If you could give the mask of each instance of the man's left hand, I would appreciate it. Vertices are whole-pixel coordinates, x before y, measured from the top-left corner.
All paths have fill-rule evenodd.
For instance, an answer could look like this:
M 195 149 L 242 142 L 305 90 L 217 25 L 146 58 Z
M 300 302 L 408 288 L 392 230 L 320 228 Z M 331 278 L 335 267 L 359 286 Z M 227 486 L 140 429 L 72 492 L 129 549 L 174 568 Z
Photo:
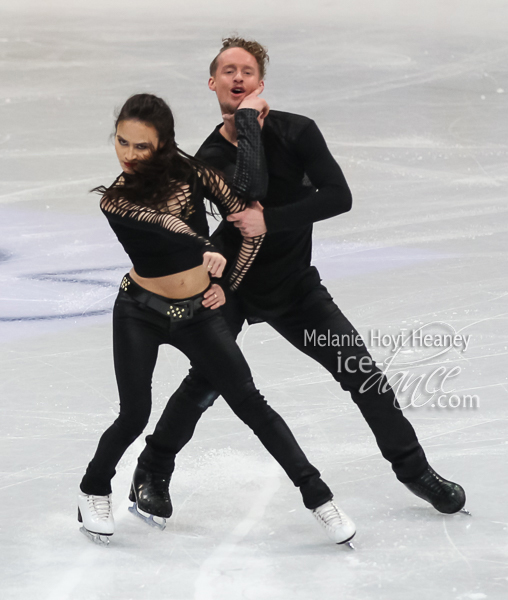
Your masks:
M 257 201 L 250 203 L 248 208 L 240 212 L 232 214 L 227 217 L 228 221 L 233 222 L 235 227 L 239 228 L 241 234 L 245 237 L 254 237 L 259 236 L 267 232 L 266 226 L 263 213 L 263 206 Z

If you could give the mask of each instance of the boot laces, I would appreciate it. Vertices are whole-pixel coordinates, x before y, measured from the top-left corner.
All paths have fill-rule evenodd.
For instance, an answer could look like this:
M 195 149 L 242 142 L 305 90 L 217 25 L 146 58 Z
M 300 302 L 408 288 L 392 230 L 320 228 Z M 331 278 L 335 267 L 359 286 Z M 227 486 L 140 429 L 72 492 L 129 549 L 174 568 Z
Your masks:
M 434 472 L 430 472 L 428 477 L 425 478 L 420 485 L 423 490 L 427 489 L 431 493 L 436 494 L 434 495 L 446 494 L 447 490 L 446 482 L 438 475 Z
M 89 495 L 87 499 L 90 511 L 94 513 L 98 519 L 104 520 L 108 520 L 111 512 L 112 506 L 111 500 L 110 496 L 99 496 Z
M 336 506 L 336 504 L 331 501 L 327 503 L 327 507 L 321 510 L 319 508 L 315 510 L 315 514 L 322 523 L 327 527 L 334 527 L 343 525 L 347 520 L 344 513 Z

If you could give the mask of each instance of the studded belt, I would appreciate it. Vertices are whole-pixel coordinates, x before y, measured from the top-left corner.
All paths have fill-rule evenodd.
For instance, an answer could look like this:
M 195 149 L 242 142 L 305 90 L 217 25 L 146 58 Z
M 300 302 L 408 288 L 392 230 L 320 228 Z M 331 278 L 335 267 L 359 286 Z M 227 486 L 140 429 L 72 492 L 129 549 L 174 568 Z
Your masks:
M 182 300 L 174 300 L 155 294 L 139 286 L 128 274 L 124 276 L 120 285 L 120 289 L 128 294 L 137 301 L 155 311 L 170 319 L 171 322 L 191 319 L 198 310 L 202 309 L 203 293 L 191 298 Z

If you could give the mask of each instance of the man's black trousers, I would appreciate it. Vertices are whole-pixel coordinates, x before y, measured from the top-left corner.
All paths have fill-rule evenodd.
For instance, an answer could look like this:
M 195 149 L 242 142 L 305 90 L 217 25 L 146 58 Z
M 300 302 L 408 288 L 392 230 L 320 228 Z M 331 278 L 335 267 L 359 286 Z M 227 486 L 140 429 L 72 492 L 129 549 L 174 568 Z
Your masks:
M 383 457 L 389 461 L 398 479 L 403 482 L 408 482 L 418 477 L 427 467 L 427 460 L 413 428 L 402 412 L 393 392 L 382 373 L 375 364 L 356 330 L 336 305 L 325 287 L 321 283 L 309 287 L 300 296 L 297 303 L 280 316 L 265 318 L 266 322 L 297 348 L 315 360 L 328 370 L 345 391 L 349 392 L 372 431 Z M 139 463 L 143 468 L 168 475 L 173 472 L 175 456 L 192 437 L 196 425 L 203 412 L 212 404 L 219 394 L 196 367 L 192 366 L 188 375 L 170 399 L 152 435 L 146 438 L 147 444 L 139 458 Z M 238 302 L 230 299 L 222 309 L 231 330 L 235 337 L 239 334 L 246 317 Z M 320 335 L 330 339 L 348 340 L 341 347 L 316 343 Z M 341 358 L 339 371 L 338 350 Z

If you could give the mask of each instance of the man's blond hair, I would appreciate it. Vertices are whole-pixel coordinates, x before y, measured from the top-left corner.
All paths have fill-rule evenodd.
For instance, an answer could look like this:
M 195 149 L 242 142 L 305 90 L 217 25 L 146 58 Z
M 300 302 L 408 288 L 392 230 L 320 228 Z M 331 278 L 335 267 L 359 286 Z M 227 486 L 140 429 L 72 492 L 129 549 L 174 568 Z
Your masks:
M 255 41 L 250 41 L 237 36 L 233 36 L 221 39 L 223 44 L 219 52 L 210 65 L 210 75 L 214 77 L 217 69 L 219 56 L 225 51 L 232 48 L 241 48 L 247 51 L 256 59 L 259 69 L 260 75 L 260 79 L 264 79 L 266 71 L 266 66 L 269 61 L 269 57 L 267 52 L 267 48 Z

